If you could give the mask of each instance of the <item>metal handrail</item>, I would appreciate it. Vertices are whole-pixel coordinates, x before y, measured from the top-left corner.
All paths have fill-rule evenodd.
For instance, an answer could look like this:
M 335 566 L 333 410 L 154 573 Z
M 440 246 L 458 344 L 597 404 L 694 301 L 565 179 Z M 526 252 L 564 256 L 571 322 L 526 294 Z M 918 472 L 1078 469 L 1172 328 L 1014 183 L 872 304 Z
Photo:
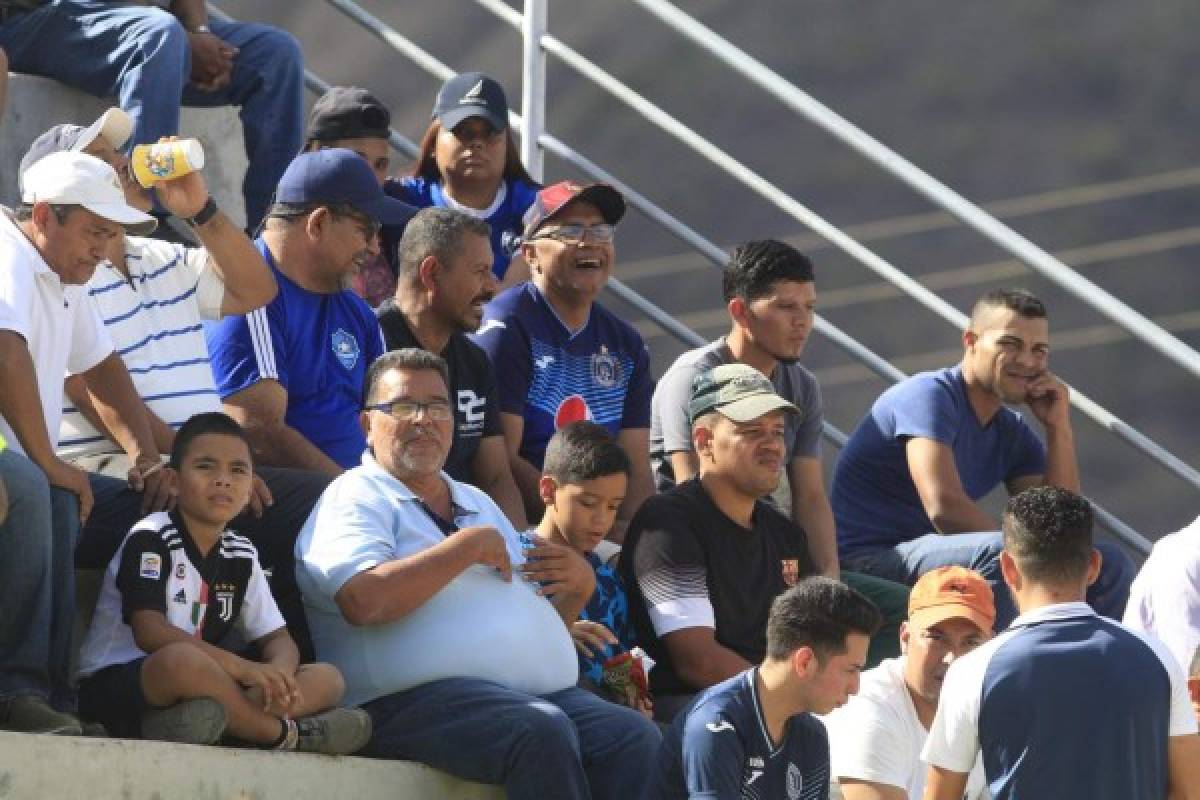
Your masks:
M 946 301 L 794 199 L 763 177 L 715 146 L 705 138 L 552 35 L 543 34 L 542 46 L 576 71 L 620 100 L 665 132 L 675 137 L 732 177 L 817 233 L 960 330 L 966 327 L 969 318 Z M 1200 473 L 1182 460 L 1094 401 L 1078 389 L 1071 387 L 1071 403 L 1095 423 L 1122 439 L 1195 488 L 1200 488 Z M 499 0 L 474 0 L 511 25 L 520 26 L 522 16 Z
M 623 191 L 632 203 L 684 241 L 694 246 L 716 264 L 724 264 L 724 252 L 643 196 L 549 134 L 542 133 L 537 138 L 539 145 L 546 147 L 600 180 L 605 180 Z M 443 80 L 453 73 L 451 69 L 349 0 L 326 0 L 403 54 L 409 55 L 416 63 Z M 707 343 L 705 339 L 617 279 L 611 278 L 608 287 L 619 297 L 643 313 L 678 339 L 693 346 L 701 346 Z M 814 325 L 834 341 L 889 380 L 902 380 L 905 374 L 829 322 L 818 317 Z M 1093 503 L 1097 517 L 1102 524 L 1133 548 L 1148 554 L 1151 544 L 1147 539 L 1106 510 Z M 822 433 L 838 447 L 844 446 L 847 436 L 826 420 Z M 416 146 L 411 142 L 392 130 L 392 142 L 400 151 L 416 156 Z M 325 92 L 329 85 L 306 69 L 306 86 L 315 91 Z M 519 115 L 509 112 L 515 127 L 520 127 L 522 121 Z M 496 0 L 476 0 L 484 5 L 494 5 Z M 507 6 L 499 4 L 498 8 L 515 15 Z
M 826 131 L 1047 278 L 1195 376 L 1200 378 L 1200 354 L 1131 307 L 1084 277 L 1047 252 L 800 89 L 782 76 L 666 0 L 634 0 L 638 4 L 669 26 L 795 111 Z

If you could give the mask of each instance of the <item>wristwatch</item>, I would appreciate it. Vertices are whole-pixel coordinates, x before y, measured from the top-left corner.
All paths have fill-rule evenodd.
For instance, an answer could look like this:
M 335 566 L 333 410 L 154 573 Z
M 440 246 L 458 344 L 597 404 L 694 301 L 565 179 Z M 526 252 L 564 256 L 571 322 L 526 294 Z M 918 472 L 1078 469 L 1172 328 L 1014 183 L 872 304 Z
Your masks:
M 188 32 L 191 33 L 198 34 L 202 33 L 207 34 L 211 34 L 212 32 L 206 24 L 203 24 L 192 27 Z
M 210 195 L 202 208 L 194 215 L 186 220 L 191 227 L 198 227 L 203 225 L 210 221 L 218 211 L 218 207 L 215 201 Z

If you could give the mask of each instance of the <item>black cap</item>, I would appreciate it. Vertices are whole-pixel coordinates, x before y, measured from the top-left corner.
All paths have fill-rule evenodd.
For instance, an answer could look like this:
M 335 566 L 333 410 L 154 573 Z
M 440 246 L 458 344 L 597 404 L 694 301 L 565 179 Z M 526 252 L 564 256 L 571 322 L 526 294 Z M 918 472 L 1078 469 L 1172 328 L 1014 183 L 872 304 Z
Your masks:
M 361 138 L 388 138 L 390 133 L 390 112 L 380 101 L 364 89 L 356 87 L 332 87 L 314 103 L 309 119 L 307 135 L 308 140 L 326 141 Z
M 485 118 L 496 130 L 505 130 L 508 126 L 508 106 L 505 94 L 499 83 L 482 73 L 471 72 L 457 75 L 446 82 L 437 95 L 432 117 L 440 121 L 443 129 L 452 130 L 465 120 L 474 116 Z

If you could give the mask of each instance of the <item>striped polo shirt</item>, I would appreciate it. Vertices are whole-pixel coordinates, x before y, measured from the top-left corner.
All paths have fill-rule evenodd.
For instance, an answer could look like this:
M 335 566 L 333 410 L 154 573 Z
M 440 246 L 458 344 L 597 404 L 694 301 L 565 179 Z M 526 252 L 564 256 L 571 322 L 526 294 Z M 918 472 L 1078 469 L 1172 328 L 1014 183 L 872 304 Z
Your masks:
M 922 755 L 927 763 L 953 772 L 968 773 L 980 751 L 993 800 L 1043 797 L 1058 800 L 1125 800 L 1167 797 L 1167 746 L 1169 738 L 1198 731 L 1182 671 L 1162 644 L 1098 615 L 1084 602 L 1047 605 L 1016 618 L 1009 630 L 952 664 L 945 679 L 937 713 Z
M 125 363 L 140 397 L 161 420 L 176 429 L 195 413 L 220 410 L 221 405 L 213 379 L 201 319 L 219 319 L 225 288 L 217 271 L 209 268 L 207 251 L 148 238 L 125 237 L 127 278 L 108 261 L 101 263 L 86 287 L 117 351 Z M 66 459 L 121 450 L 118 446 L 94 428 L 82 413 L 66 400 L 60 430 L 58 454 Z

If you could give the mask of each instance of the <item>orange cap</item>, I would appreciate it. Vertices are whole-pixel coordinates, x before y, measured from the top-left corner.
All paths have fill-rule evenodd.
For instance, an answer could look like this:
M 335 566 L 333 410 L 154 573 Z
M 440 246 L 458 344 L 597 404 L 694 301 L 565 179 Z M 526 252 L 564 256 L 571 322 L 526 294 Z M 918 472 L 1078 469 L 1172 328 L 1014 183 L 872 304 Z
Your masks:
M 921 577 L 912 588 L 909 601 L 909 624 L 927 627 L 951 618 L 962 618 L 971 622 L 984 632 L 990 633 L 994 628 L 995 612 L 993 592 L 988 582 L 976 571 L 957 566 L 946 566 L 932 570 Z

